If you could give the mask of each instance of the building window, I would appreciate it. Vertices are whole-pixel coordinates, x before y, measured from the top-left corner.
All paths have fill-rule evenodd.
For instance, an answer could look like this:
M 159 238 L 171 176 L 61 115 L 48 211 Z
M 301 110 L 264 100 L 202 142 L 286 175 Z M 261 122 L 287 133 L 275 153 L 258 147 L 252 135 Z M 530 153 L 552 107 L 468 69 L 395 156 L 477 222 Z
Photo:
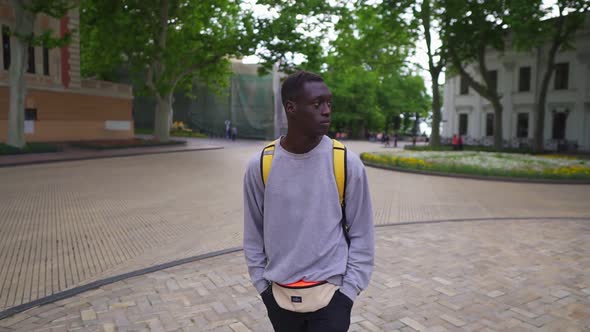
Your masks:
M 468 94 L 469 88 L 467 81 L 463 76 L 460 76 L 460 93 L 461 95 L 465 95 Z
M 467 135 L 468 123 L 468 114 L 460 114 L 459 117 L 459 135 L 462 136 Z
M 531 67 L 520 67 L 519 74 L 519 91 L 522 92 L 530 91 L 531 71 Z
M 554 86 L 555 90 L 561 90 L 568 89 L 569 71 L 569 63 L 559 63 L 555 65 L 555 77 Z
M 35 73 L 35 50 L 34 46 L 30 45 L 28 49 L 28 67 L 27 72 L 30 73 Z
M 37 109 L 30 108 L 26 108 L 25 111 L 25 120 L 28 121 L 36 121 L 37 119 Z
M 497 92 L 497 70 L 491 70 L 493 71 L 488 71 L 488 78 L 490 82 L 490 87 L 492 90 Z
M 492 113 L 486 113 L 486 136 L 493 136 L 494 134 L 494 114 Z
M 553 139 L 558 139 L 560 140 L 565 138 L 566 122 L 567 117 L 567 113 L 565 112 L 557 112 L 553 113 Z
M 43 47 L 43 74 L 47 76 L 49 76 L 50 75 L 49 70 L 49 50 L 47 47 Z
M 3 61 L 3 65 L 5 70 L 8 70 L 10 66 L 10 59 L 11 61 L 10 54 L 11 51 L 10 46 L 10 32 L 8 27 L 4 25 L 2 27 L 2 43 Z
M 518 113 L 517 118 L 517 132 L 516 134 L 517 138 L 528 138 L 529 120 L 529 114 L 527 113 Z

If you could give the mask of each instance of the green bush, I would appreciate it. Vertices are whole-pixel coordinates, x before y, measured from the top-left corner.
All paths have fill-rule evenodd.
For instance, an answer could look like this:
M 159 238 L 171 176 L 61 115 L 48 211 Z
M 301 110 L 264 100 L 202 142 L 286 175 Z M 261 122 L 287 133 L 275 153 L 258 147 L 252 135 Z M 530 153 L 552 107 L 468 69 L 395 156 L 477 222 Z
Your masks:
M 205 138 L 209 137 L 205 134 L 199 132 L 195 132 L 179 130 L 174 130 L 170 132 L 170 135 L 176 137 L 181 137 L 200 138 Z
M 134 130 L 134 134 L 141 135 L 153 135 L 154 131 L 153 129 L 145 128 L 135 128 Z
M 498 152 L 515 153 L 532 154 L 532 149 L 528 148 L 505 148 L 501 150 L 498 150 L 491 146 L 463 145 L 463 150 L 466 151 Z M 414 151 L 453 151 L 453 145 L 443 145 L 436 147 L 428 145 L 415 146 L 409 145 L 405 145 L 403 149 Z
M 162 142 L 155 140 L 150 139 L 150 140 L 139 139 L 110 140 L 82 141 L 69 143 L 71 146 L 84 149 L 100 150 L 113 149 L 119 149 L 141 147 L 168 146 L 173 145 L 182 145 L 187 143 L 183 141 L 174 141 Z
M 194 132 L 185 130 L 172 130 L 170 133 L 171 136 L 176 137 L 180 137 L 201 138 L 205 138 L 209 137 L 206 134 L 198 132 Z M 153 129 L 145 128 L 136 128 L 134 132 L 135 134 L 142 135 L 151 135 L 155 134 Z
M 27 153 L 44 153 L 57 152 L 61 150 L 58 146 L 53 144 L 47 143 L 27 143 L 23 149 L 19 149 L 5 144 L 0 142 L 0 155 L 24 154 Z

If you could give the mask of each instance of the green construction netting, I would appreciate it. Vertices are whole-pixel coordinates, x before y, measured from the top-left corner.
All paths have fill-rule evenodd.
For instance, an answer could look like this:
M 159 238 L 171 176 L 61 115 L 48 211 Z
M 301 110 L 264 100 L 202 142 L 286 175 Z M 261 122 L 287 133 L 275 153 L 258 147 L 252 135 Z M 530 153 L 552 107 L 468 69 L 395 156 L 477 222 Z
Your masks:
M 275 103 L 273 89 L 273 75 L 260 76 L 256 75 L 256 66 L 234 65 L 234 73 L 231 77 L 231 82 L 229 87 L 219 93 L 202 84 L 195 84 L 192 93 L 194 97 L 190 97 L 185 93 L 175 93 L 173 105 L 173 121 L 181 121 L 191 129 L 200 131 L 214 137 L 225 137 L 226 120 L 231 121 L 231 127 L 236 126 L 238 137 L 244 138 L 269 139 L 275 138 Z M 136 128 L 153 128 L 155 105 L 153 98 L 145 97 L 135 97 L 134 102 L 134 116 Z

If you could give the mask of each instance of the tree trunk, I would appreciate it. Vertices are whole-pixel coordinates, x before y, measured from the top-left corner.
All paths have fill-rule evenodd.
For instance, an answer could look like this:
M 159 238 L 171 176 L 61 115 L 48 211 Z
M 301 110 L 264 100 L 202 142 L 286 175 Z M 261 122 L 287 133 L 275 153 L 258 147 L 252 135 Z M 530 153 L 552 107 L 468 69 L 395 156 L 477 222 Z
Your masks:
M 494 109 L 494 148 L 498 151 L 503 150 L 503 138 L 502 118 L 503 108 L 500 102 L 499 98 L 491 101 Z
M 162 142 L 166 142 L 170 140 L 170 128 L 171 124 L 170 121 L 171 117 L 170 116 L 172 107 L 171 104 L 171 93 L 161 96 L 157 95 L 156 98 L 157 102 L 155 114 L 154 129 L 155 138 Z
M 537 101 L 536 102 L 536 112 L 533 145 L 533 151 L 536 153 L 541 153 L 544 149 L 544 142 L 543 144 L 544 133 L 545 106 L 548 88 L 551 77 L 553 73 L 556 54 L 562 43 L 566 38 L 566 36 L 561 36 L 565 18 L 560 16 L 557 21 L 557 26 L 555 34 L 553 37 L 552 42 L 547 59 L 545 70 L 541 84 Z M 538 50 L 540 57 L 540 55 L 542 48 Z
M 28 61 L 28 44 L 19 37 L 32 35 L 34 20 L 34 15 L 23 7 L 31 5 L 30 1 L 25 1 L 13 0 L 11 2 L 13 6 L 16 19 L 14 32 L 18 35 L 13 40 L 11 51 L 11 62 L 9 70 L 9 91 L 10 96 L 8 120 L 8 137 L 7 144 L 14 147 L 23 148 L 25 144 L 24 129 L 24 120 L 25 100 L 27 91 L 26 87 L 26 83 L 24 75 Z
M 432 10 L 430 0 L 424 0 L 421 6 L 421 10 L 420 14 L 422 21 L 422 25 L 424 30 L 424 34 L 427 47 L 427 51 L 429 62 L 429 71 L 432 81 L 432 97 L 433 95 L 432 105 L 433 119 L 430 145 L 435 146 L 440 146 L 440 123 L 441 119 L 440 102 L 440 93 L 438 79 L 440 73 L 443 67 L 444 61 L 441 56 L 440 62 L 436 65 L 434 63 L 434 56 L 431 45 L 431 14 Z
M 555 54 L 549 55 L 549 57 L 545 73 L 544 73 L 539 93 L 538 99 L 536 102 L 536 110 L 535 123 L 533 143 L 533 150 L 535 153 L 539 153 L 543 152 L 544 148 L 544 129 L 545 107 L 548 88 L 549 82 L 551 78 L 553 71 L 553 66 Z
M 438 77 L 440 72 L 432 73 L 431 71 L 433 101 L 432 99 L 432 110 L 433 114 L 432 121 L 432 128 L 430 146 L 440 146 L 440 131 L 441 113 L 440 92 L 438 82 Z

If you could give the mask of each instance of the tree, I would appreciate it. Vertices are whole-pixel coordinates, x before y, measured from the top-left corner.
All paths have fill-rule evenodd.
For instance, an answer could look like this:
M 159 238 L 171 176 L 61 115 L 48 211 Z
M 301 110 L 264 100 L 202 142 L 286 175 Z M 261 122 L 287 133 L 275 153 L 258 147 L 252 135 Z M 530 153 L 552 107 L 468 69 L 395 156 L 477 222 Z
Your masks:
M 535 49 L 541 54 L 545 52 L 541 58 L 545 61 L 542 65 L 543 72 L 535 105 L 535 120 L 533 144 L 533 151 L 540 154 L 544 149 L 544 125 L 547 94 L 550 81 L 554 71 L 556 54 L 561 50 L 571 48 L 570 42 L 575 33 L 582 25 L 590 4 L 584 0 L 558 0 L 556 4 L 558 16 L 548 20 L 543 19 L 548 13 L 542 7 L 542 1 L 529 1 L 521 0 L 511 2 L 513 14 L 509 22 L 514 41 L 515 49 L 522 51 L 530 51 Z M 527 20 L 522 20 L 521 17 L 527 17 Z
M 329 41 L 326 37 L 330 32 L 333 25 L 333 21 L 337 20 L 341 13 L 341 7 L 337 4 L 331 5 L 328 1 L 308 0 L 289 1 L 277 0 L 256 0 L 257 5 L 262 6 L 270 15 L 257 18 L 255 24 L 255 29 L 258 41 L 256 54 L 262 59 L 261 72 L 269 72 L 274 64 L 279 63 L 279 71 L 289 73 L 299 69 L 320 72 L 327 52 L 324 48 Z M 298 59 L 303 63 L 296 63 Z
M 485 52 L 491 49 L 501 52 L 505 49 L 505 18 L 509 13 L 503 0 L 489 0 L 485 1 L 441 0 L 441 5 L 445 10 L 442 16 L 442 39 L 447 48 L 452 72 L 457 74 L 466 81 L 468 85 L 484 98 L 490 101 L 494 111 L 494 148 L 500 151 L 503 147 L 502 134 L 502 117 L 503 107 L 501 103 L 502 95 L 498 93 L 494 77 L 488 69 Z M 471 74 L 469 69 L 473 64 L 478 75 Z
M 430 145 L 435 146 L 440 146 L 440 125 L 442 117 L 441 114 L 441 105 L 442 105 L 439 81 L 439 77 L 446 64 L 446 51 L 443 44 L 441 47 L 435 50 L 432 44 L 432 29 L 436 27 L 433 24 L 433 19 L 440 17 L 441 13 L 436 11 L 437 7 L 431 0 L 423 0 L 418 9 L 414 9 L 414 16 L 421 24 L 427 48 L 428 62 L 428 69 L 431 79 L 432 109 L 432 129 Z
M 180 87 L 190 91 L 193 83 L 197 79 L 213 85 L 225 84 L 230 73 L 229 58 L 242 56 L 253 51 L 256 41 L 253 31 L 253 20 L 250 12 L 243 10 L 237 1 L 227 0 L 82 0 L 82 59 L 85 64 L 84 75 L 109 73 L 123 64 L 127 65 L 133 77 L 142 87 L 140 92 L 155 97 L 156 101 L 155 124 L 155 137 L 161 141 L 168 141 L 172 115 L 173 92 Z
M 416 100 L 429 100 L 425 92 L 423 80 L 409 72 L 406 62 L 416 37 L 414 23 L 404 19 L 404 14 L 408 13 L 410 2 L 386 1 L 378 4 L 362 3 L 354 9 L 341 8 L 340 19 L 336 27 L 339 36 L 331 44 L 331 49 L 326 61 L 327 69 L 324 76 L 333 93 L 335 109 L 333 116 L 334 127 L 338 130 L 346 130 L 356 137 L 362 136 L 369 130 L 389 131 L 391 125 L 400 114 L 426 113 L 428 107 Z
M 34 36 L 34 24 L 38 15 L 43 14 L 56 18 L 62 18 L 69 9 L 73 8 L 73 4 L 67 0 L 11 0 L 12 6 L 16 20 L 12 34 L 15 38 L 10 56 L 9 81 L 10 96 L 8 120 L 8 137 L 7 144 L 21 149 L 25 146 L 24 123 L 25 101 L 27 89 L 24 75 L 28 64 L 28 47 L 41 45 L 48 48 L 60 47 L 67 44 L 70 39 L 70 33 L 60 37 L 55 37 L 53 31 L 48 29 L 38 36 Z

